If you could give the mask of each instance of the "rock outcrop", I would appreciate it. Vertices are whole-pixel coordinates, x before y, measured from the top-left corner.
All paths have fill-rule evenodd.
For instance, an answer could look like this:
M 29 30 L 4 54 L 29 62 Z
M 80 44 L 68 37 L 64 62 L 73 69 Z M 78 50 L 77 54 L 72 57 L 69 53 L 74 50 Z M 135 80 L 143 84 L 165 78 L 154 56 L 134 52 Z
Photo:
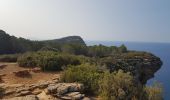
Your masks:
M 11 85 L 7 84 L 0 84 L 0 87 L 2 87 L 4 91 L 3 94 L 4 97 L 2 97 L 7 99 L 1 99 L 3 100 L 64 100 L 80 100 L 84 98 L 86 96 L 82 93 L 84 89 L 84 88 L 83 84 L 75 83 L 59 83 L 58 79 L 53 79 L 53 80 L 41 82 L 34 84 L 29 85 L 21 84 L 15 84 Z
M 85 95 L 80 93 L 83 91 L 84 87 L 82 84 L 74 83 L 59 83 L 57 84 L 51 84 L 47 87 L 46 94 L 49 94 L 55 97 L 57 97 L 62 99 L 73 100 L 71 99 L 76 100 L 82 99 Z
M 160 69 L 163 63 L 162 62 L 160 58 L 150 53 L 144 52 L 129 51 L 129 52 L 117 55 L 109 56 L 110 57 L 105 57 L 100 60 L 101 64 L 102 65 L 106 65 L 109 70 L 112 71 L 118 70 L 121 69 L 125 71 L 126 72 L 131 72 L 142 84 L 146 84 L 146 83 L 149 79 L 153 78 L 155 73 Z
M 16 97 L 9 99 L 6 100 L 39 100 L 37 96 L 35 95 L 28 95 L 26 96 L 20 97 Z

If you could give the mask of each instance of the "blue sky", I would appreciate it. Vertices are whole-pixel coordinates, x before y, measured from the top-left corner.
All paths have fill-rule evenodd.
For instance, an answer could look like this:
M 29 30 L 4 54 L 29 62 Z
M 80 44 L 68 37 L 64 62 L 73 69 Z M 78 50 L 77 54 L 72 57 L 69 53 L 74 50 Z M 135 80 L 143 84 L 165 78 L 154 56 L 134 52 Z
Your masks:
M 33 39 L 53 39 L 71 35 L 77 35 L 81 36 L 86 40 L 114 41 L 133 41 L 156 42 L 170 42 L 170 0 L 0 0 L 0 29 L 4 30 L 8 33 L 15 36 L 28 38 Z

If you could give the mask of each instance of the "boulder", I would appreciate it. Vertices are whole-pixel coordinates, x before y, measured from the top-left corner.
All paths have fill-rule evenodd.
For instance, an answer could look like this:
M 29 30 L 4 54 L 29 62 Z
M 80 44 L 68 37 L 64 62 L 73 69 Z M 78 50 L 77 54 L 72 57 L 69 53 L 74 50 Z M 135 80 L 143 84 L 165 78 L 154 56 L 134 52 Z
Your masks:
M 59 83 L 57 84 L 49 85 L 47 88 L 48 93 L 61 95 L 71 92 L 79 92 L 83 91 L 84 87 L 82 84 L 74 83 Z
M 84 90 L 84 88 L 83 84 L 78 84 L 74 83 L 72 84 L 71 84 L 69 88 L 69 92 L 74 92 L 79 91 L 80 92 Z
M 47 87 L 47 93 L 52 94 L 58 93 L 57 92 L 57 88 L 63 84 L 58 83 L 60 84 L 52 84 Z
M 50 82 L 43 82 L 39 83 L 37 87 L 40 88 L 44 88 L 48 87 L 49 83 Z
M 57 83 L 55 84 L 50 84 L 45 91 L 46 94 L 51 95 L 55 97 L 57 97 L 61 99 L 68 100 L 79 100 L 83 98 L 84 98 L 85 95 L 80 93 L 82 92 L 84 88 L 83 84 L 75 83 Z

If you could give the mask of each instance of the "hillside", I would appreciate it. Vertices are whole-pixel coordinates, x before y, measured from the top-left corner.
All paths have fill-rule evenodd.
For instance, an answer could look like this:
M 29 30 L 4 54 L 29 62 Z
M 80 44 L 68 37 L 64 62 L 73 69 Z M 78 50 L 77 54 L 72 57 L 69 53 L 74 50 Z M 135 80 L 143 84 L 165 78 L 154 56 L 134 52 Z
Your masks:
M 86 46 L 86 45 L 82 38 L 78 36 L 70 36 L 59 39 L 50 40 L 40 41 L 33 41 L 26 39 L 22 38 L 18 38 L 14 36 L 11 36 L 4 31 L 2 30 L 0 30 L 0 54 L 6 54 L 23 53 L 29 51 L 36 51 L 46 48 L 52 48 L 56 49 L 60 51 L 62 51 L 63 48 L 64 50 L 66 45 L 68 49 L 73 47 L 74 46 Z

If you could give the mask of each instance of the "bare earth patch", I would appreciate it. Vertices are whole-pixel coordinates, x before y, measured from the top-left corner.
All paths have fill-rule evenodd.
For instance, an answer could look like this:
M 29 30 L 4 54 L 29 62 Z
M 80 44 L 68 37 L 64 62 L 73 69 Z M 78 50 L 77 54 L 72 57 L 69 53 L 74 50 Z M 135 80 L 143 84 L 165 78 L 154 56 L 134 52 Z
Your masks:
M 51 79 L 58 77 L 59 79 L 60 75 L 61 72 L 41 72 L 43 71 L 37 72 L 33 72 L 32 69 L 27 68 L 19 67 L 17 63 L 0 63 L 0 65 L 5 65 L 7 66 L 2 69 L 0 69 L 0 74 L 5 76 L 2 77 L 3 82 L 7 84 L 34 84 L 38 82 L 48 80 L 53 80 Z M 22 70 L 28 70 L 30 73 L 30 77 L 19 77 L 14 75 L 14 72 L 20 71 L 24 71 Z

